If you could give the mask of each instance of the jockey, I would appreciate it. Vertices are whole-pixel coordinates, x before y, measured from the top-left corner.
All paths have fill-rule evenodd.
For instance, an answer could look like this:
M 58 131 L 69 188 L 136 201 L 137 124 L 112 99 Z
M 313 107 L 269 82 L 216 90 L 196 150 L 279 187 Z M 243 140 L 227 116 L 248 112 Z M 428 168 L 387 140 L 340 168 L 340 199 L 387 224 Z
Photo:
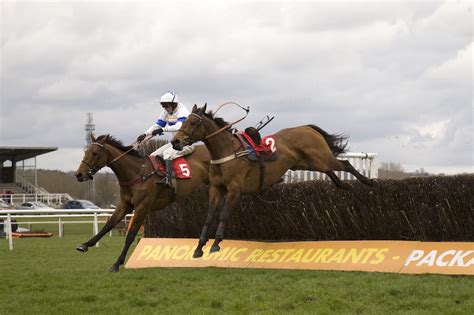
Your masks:
M 160 103 L 163 108 L 162 112 L 155 124 L 148 128 L 145 133 L 137 137 L 137 142 L 139 143 L 148 137 L 152 137 L 156 135 L 163 135 L 164 132 L 170 132 L 174 135 L 180 128 L 183 122 L 188 116 L 190 112 L 188 110 L 183 104 L 179 102 L 178 96 L 170 90 L 161 96 Z M 154 156 L 159 156 L 163 158 L 165 162 L 166 172 L 166 176 L 162 183 L 169 186 L 172 186 L 171 182 L 172 176 L 172 160 L 178 157 L 190 154 L 194 151 L 194 144 L 184 146 L 182 151 L 174 150 L 171 143 L 167 143 L 149 155 Z

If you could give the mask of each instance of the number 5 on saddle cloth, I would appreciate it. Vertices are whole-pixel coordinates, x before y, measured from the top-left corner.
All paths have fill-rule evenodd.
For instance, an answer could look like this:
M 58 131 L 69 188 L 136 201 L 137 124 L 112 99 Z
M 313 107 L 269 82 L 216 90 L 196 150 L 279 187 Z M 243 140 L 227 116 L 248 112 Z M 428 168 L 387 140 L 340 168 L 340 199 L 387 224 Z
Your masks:
M 176 178 L 185 179 L 191 178 L 191 170 L 189 165 L 184 157 L 179 157 L 173 160 L 173 174 Z M 148 157 L 151 162 L 153 166 L 154 170 L 157 170 L 163 173 L 165 172 L 165 168 L 162 162 L 157 159 L 157 157 L 153 156 L 148 156 Z

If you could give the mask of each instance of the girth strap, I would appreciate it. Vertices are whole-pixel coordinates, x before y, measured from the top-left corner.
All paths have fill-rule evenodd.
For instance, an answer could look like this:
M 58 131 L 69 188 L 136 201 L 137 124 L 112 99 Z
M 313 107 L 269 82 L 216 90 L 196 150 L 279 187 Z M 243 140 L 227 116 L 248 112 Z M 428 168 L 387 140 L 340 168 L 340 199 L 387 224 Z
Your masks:
M 263 155 L 261 155 L 263 154 L 259 155 L 259 168 L 260 172 L 259 181 L 259 191 L 262 190 L 264 184 L 265 168 L 265 161 Z
M 212 160 L 209 162 L 212 164 L 221 164 L 232 160 L 236 158 L 248 155 L 248 152 L 246 151 L 240 151 L 231 155 L 220 159 Z
M 138 176 L 133 179 L 129 181 L 121 181 L 120 180 L 119 185 L 125 187 L 132 186 L 141 182 L 143 182 L 155 175 L 162 176 L 164 176 L 163 172 L 157 169 L 156 169 L 151 172 L 148 173 L 141 176 Z

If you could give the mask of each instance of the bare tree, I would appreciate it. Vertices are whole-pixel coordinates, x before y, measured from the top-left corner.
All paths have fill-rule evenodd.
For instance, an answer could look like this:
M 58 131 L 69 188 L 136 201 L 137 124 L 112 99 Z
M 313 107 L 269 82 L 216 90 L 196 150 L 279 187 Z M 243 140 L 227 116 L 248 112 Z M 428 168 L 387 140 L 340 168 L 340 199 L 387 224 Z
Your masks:
M 378 171 L 379 178 L 384 179 L 401 179 L 409 177 L 409 174 L 405 173 L 403 167 L 400 163 L 392 162 L 382 162 Z

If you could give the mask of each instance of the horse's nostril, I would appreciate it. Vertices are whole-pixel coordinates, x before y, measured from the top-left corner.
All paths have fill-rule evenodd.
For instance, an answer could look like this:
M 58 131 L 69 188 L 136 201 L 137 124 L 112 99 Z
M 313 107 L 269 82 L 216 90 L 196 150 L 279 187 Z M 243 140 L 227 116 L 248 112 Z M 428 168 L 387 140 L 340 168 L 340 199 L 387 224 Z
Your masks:
M 78 181 L 82 182 L 83 180 L 83 175 L 80 173 L 76 173 L 75 175 Z

